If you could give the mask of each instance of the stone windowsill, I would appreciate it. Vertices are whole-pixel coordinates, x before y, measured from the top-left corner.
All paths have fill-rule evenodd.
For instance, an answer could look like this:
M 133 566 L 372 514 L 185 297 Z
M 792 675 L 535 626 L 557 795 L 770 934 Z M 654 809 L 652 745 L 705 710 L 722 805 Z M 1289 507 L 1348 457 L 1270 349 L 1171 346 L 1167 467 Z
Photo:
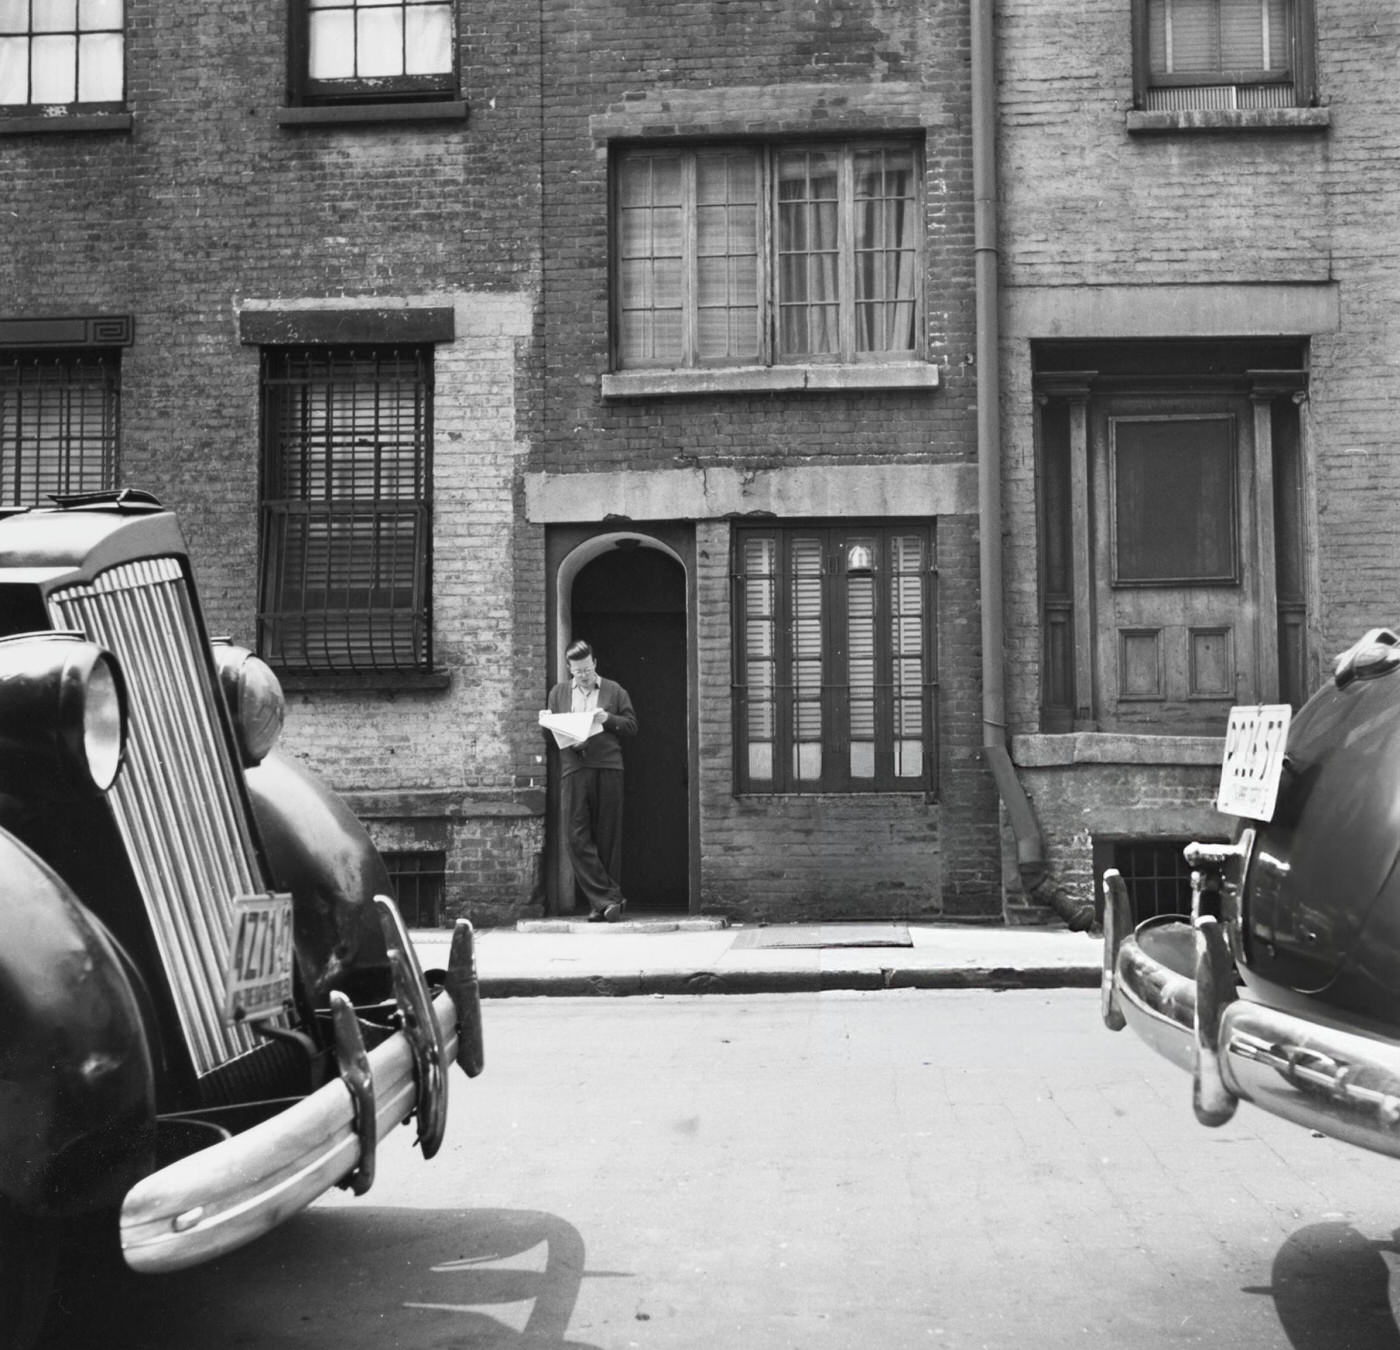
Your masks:
M 1107 732 L 1071 732 L 1062 734 L 1042 733 L 1014 736 L 1012 740 L 1012 758 L 1016 765 L 1027 768 L 1058 767 L 1087 764 L 1115 764 L 1219 767 L 1224 753 L 1224 737 L 1151 735 Z
M 1330 109 L 1326 107 L 1299 108 L 1154 110 L 1150 111 L 1133 110 L 1126 113 L 1126 130 L 1133 134 L 1158 134 L 1231 131 L 1307 131 L 1327 129 L 1330 125 Z
M 71 133 L 79 132 L 130 133 L 134 124 L 133 114 L 127 112 L 89 113 L 69 113 L 57 109 L 51 114 L 0 117 L 0 135 Z
M 616 399 L 760 392 L 925 389 L 939 387 L 939 367 L 925 362 L 911 361 L 849 365 L 817 364 L 671 370 L 645 370 L 620 372 L 602 375 L 601 392 L 605 399 Z
M 462 123 L 467 120 L 468 106 L 464 100 L 415 103 L 396 103 L 282 107 L 275 110 L 277 124 L 284 126 L 326 126 L 379 123 L 426 122 L 447 122 Z

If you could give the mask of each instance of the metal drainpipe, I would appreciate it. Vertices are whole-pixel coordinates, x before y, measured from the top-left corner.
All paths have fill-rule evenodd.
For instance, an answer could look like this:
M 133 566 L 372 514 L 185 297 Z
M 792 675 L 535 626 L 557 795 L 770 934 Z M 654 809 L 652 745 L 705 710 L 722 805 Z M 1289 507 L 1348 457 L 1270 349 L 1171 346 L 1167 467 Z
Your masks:
M 1028 897 L 1049 905 L 1073 930 L 1087 930 L 1095 920 L 1093 906 L 1078 903 L 1049 881 L 1042 834 L 1007 748 L 1003 590 L 999 331 L 998 318 L 997 174 L 995 130 L 994 0 L 971 0 L 971 35 L 978 465 L 983 695 L 983 751 L 1015 835 L 1020 882 Z

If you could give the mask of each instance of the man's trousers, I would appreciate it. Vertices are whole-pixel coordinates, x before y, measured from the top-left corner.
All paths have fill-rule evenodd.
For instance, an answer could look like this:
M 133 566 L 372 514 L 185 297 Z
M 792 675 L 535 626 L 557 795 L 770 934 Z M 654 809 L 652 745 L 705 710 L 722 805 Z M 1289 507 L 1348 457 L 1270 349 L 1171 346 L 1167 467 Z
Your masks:
M 562 777 L 561 790 L 567 853 L 574 874 L 577 897 L 596 912 L 624 901 L 620 886 L 622 848 L 623 771 L 583 768 Z

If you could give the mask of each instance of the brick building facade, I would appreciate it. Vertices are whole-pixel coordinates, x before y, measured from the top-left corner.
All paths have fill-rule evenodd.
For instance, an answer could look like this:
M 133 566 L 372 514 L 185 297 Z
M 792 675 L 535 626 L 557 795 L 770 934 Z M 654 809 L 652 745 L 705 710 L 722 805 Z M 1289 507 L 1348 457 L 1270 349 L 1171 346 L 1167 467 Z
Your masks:
M 1066 14 L 1029 1 L 965 2 L 520 0 L 469 8 L 447 0 L 192 4 L 172 19 L 148 0 L 101 0 L 66 18 L 31 9 L 0 38 L 0 463 L 5 501 L 117 483 L 148 487 L 182 515 L 214 628 L 258 648 L 281 673 L 290 706 L 284 745 L 344 790 L 391 858 L 413 917 L 500 923 L 573 905 L 558 849 L 550 756 L 534 722 L 570 636 L 586 634 L 637 701 L 644 731 L 629 753 L 628 888 L 638 911 L 723 913 L 744 919 L 1043 918 L 1043 879 L 1062 912 L 1091 896 L 1097 868 L 1222 826 L 1209 807 L 1225 706 L 1302 695 L 1329 654 L 1386 614 L 1396 566 L 1368 506 L 1394 488 L 1384 425 L 1396 245 L 1378 228 L 1396 184 L 1385 71 L 1396 22 L 1360 0 L 1267 0 L 1254 53 L 1196 51 L 1156 0 L 1094 0 Z M 1195 515 L 1155 511 L 1181 447 L 1205 506 Z M 998 414 L 1000 540 L 985 532 L 988 400 Z M 1004 719 L 982 681 L 986 652 L 1006 671 Z M 1002 571 L 990 637 L 983 590 Z

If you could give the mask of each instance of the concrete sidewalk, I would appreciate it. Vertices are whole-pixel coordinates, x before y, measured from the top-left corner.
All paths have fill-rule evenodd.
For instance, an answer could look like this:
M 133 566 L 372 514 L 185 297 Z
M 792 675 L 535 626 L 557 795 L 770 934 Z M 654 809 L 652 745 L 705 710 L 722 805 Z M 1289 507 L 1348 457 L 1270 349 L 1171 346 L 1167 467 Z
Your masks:
M 640 918 L 609 925 L 559 919 L 522 921 L 514 928 L 480 929 L 476 935 L 477 962 L 483 997 L 752 993 L 833 990 L 1094 987 L 1100 982 L 1102 938 L 1059 928 L 885 923 L 726 926 L 722 920 Z M 411 936 L 424 968 L 446 966 L 451 931 L 418 929 Z

